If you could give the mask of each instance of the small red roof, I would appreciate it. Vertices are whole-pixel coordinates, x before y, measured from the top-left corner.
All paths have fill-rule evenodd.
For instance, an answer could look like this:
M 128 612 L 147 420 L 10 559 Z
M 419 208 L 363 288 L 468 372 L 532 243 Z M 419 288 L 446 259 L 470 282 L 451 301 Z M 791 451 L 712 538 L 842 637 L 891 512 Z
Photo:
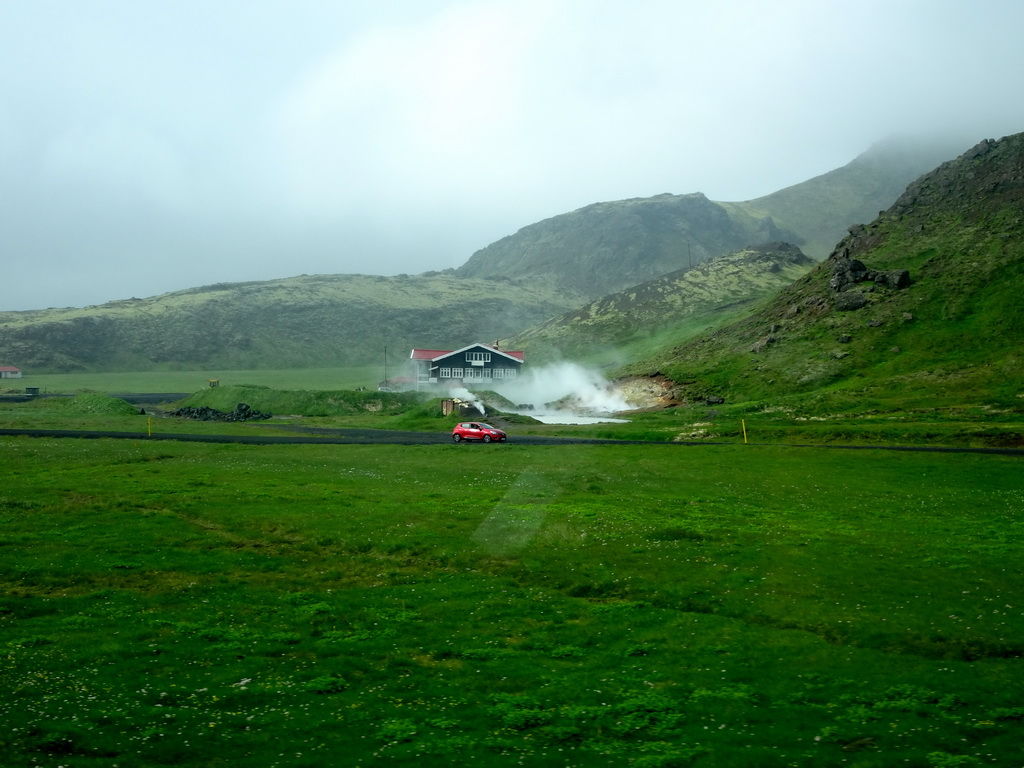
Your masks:
M 11 366 L 0 366 L 0 372 L 21 372 L 19 368 Z
M 410 358 L 416 360 L 431 360 L 437 357 L 443 356 L 451 353 L 451 350 L 437 350 L 413 349 Z

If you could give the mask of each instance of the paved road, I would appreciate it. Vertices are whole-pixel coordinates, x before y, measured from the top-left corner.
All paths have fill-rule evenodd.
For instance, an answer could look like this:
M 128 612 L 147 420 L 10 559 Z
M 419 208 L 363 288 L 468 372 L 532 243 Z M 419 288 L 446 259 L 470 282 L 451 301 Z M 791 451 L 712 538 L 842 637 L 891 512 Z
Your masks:
M 266 435 L 217 435 L 166 433 L 124 432 L 81 430 L 52 430 L 0 429 L 0 436 L 20 436 L 94 439 L 103 438 L 142 440 L 171 440 L 197 442 L 266 445 L 276 444 L 399 445 L 429 445 L 452 444 L 450 434 L 368 429 L 334 429 L 303 427 L 289 427 L 294 431 L 303 433 L 294 436 Z M 751 446 L 802 448 L 823 448 L 841 450 L 877 450 L 942 453 L 971 453 L 1016 456 L 1024 459 L 1024 448 L 988 448 L 912 446 L 780 444 L 751 443 Z M 691 447 L 736 444 L 715 442 L 657 442 L 565 437 L 514 436 L 508 442 L 517 445 L 634 445 Z
M 454 444 L 449 433 L 430 433 L 392 430 L 297 428 L 292 427 L 295 431 L 303 433 L 292 436 L 270 435 L 217 435 L 170 433 L 123 432 L 88 430 L 60 430 L 0 429 L 0 435 L 93 439 L 104 438 L 143 440 L 171 440 L 197 442 L 255 444 L 259 445 L 282 444 L 366 444 L 423 445 Z M 583 438 L 527 436 L 513 437 L 509 442 L 518 445 L 595 444 L 607 445 L 622 444 L 655 445 L 664 444 L 639 441 L 611 440 Z

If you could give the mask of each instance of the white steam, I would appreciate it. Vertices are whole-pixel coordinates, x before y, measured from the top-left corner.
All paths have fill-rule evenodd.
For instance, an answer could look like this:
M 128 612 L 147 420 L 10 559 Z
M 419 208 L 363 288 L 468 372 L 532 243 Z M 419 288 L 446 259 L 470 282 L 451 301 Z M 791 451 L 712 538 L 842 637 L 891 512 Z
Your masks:
M 580 423 L 584 421 L 609 421 L 608 415 L 630 409 L 631 405 L 618 391 L 597 372 L 574 363 L 564 362 L 527 369 L 527 373 L 519 378 L 495 386 L 495 390 L 516 404 L 532 406 L 532 410 L 525 411 L 541 421 L 565 423 Z
M 482 416 L 486 415 L 486 411 L 483 403 L 479 398 L 464 387 L 453 387 L 448 390 L 452 397 L 470 403 L 475 406 Z

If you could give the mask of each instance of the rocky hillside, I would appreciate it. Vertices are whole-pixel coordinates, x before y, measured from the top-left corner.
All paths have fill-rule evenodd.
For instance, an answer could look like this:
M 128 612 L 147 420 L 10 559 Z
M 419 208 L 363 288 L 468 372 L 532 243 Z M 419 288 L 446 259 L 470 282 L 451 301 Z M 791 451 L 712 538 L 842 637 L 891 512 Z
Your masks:
M 719 330 L 663 352 L 630 369 L 632 373 L 660 371 L 675 381 L 680 394 L 692 400 L 712 395 L 735 402 L 787 400 L 796 407 L 814 400 L 835 408 L 886 409 L 969 405 L 1020 410 L 1024 405 L 1024 363 L 1020 343 L 1024 335 L 1024 305 L 1019 296 L 1024 280 L 1024 133 L 994 141 L 986 141 L 914 182 L 896 202 L 867 226 L 854 226 L 829 257 L 759 310 Z
M 737 312 L 753 303 L 773 295 L 807 272 L 815 263 L 794 246 L 782 242 L 742 249 L 710 259 L 692 268 L 682 269 L 581 306 L 503 341 L 504 346 L 527 350 L 532 360 L 567 358 L 580 359 L 609 352 L 612 359 L 632 356 L 633 349 L 641 349 L 655 338 L 663 344 L 674 338 L 680 342 L 694 330 L 723 322 L 724 314 Z
M 595 204 L 527 226 L 475 253 L 456 273 L 464 277 L 534 279 L 594 299 L 747 246 L 783 241 L 794 243 L 815 260 L 824 258 L 850 225 L 871 221 L 880 209 L 887 208 L 910 182 L 963 149 L 952 142 L 933 143 L 905 140 L 893 140 L 878 144 L 842 168 L 756 200 L 738 203 L 713 202 L 700 193 L 650 197 Z
M 0 359 L 30 372 L 147 370 L 160 369 L 327 367 L 378 362 L 384 347 L 406 351 L 416 346 L 446 348 L 502 337 L 566 309 L 566 296 L 541 286 L 463 279 L 448 275 L 381 277 L 358 275 L 319 275 L 264 282 L 213 285 L 145 299 L 131 299 L 89 308 L 0 313 Z

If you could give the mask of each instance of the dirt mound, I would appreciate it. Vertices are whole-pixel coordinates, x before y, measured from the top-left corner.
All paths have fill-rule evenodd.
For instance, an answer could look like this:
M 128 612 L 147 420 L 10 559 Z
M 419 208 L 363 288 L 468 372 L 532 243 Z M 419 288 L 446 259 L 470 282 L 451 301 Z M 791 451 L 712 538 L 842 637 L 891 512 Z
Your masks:
M 678 397 L 675 392 L 675 383 L 659 373 L 648 376 L 639 376 L 622 379 L 613 383 L 613 389 L 636 410 L 673 407 L 683 404 L 683 400 Z

